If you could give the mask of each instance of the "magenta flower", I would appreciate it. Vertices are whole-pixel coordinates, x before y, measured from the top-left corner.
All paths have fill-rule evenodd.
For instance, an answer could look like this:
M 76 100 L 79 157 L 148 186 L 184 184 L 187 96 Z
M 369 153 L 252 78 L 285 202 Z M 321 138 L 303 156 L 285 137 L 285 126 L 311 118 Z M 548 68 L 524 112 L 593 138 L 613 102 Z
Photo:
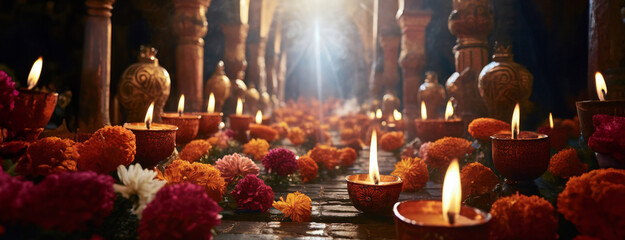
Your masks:
M 215 166 L 220 172 L 222 177 L 227 185 L 232 181 L 238 177 L 243 177 L 249 174 L 258 175 L 259 171 L 259 167 L 250 159 L 237 153 L 232 154 L 224 156 L 224 157 L 216 161 Z
M 212 239 L 211 229 L 221 223 L 221 215 L 218 213 L 222 210 L 214 200 L 208 196 L 204 188 L 191 182 L 164 186 L 156 195 L 153 201 L 149 203 L 143 212 L 138 230 L 140 239 L 144 240 L 161 239 Z
M 22 206 L 22 199 L 24 195 L 28 193 L 33 186 L 33 183 L 29 181 L 21 181 L 20 179 L 12 177 L 4 173 L 0 167 L 0 214 L 0 222 L 8 222 L 16 220 L 21 214 L 19 210 Z
M 599 114 L 593 116 L 593 122 L 596 130 L 588 140 L 588 144 L 591 150 L 604 154 L 609 155 L 622 162 L 625 162 L 625 117 L 614 116 Z
M 266 212 L 272 205 L 274 198 L 274 192 L 270 186 L 265 185 L 264 181 L 258 178 L 257 176 L 250 174 L 238 182 L 231 194 L 237 203 L 238 208 L 244 210 Z
M 277 173 L 278 175 L 285 176 L 294 173 L 298 168 L 296 159 L 296 155 L 291 151 L 287 149 L 283 148 L 277 148 L 269 151 L 268 154 L 263 157 L 262 162 L 263 166 L 271 173 Z
M 2 115 L 3 122 L 7 120 L 10 112 L 13 110 L 15 102 L 15 98 L 19 93 L 15 88 L 15 84 L 9 76 L 4 71 L 0 71 L 0 115 Z

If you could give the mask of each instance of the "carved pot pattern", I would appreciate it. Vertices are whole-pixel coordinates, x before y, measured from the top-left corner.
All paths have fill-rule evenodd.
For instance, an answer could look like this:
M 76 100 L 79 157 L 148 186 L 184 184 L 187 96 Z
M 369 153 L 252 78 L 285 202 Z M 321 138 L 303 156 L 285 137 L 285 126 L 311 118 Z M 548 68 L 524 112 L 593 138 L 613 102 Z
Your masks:
M 366 213 L 386 215 L 390 215 L 394 205 L 397 201 L 401 192 L 403 181 L 399 177 L 387 175 L 380 175 L 381 184 L 375 185 L 366 182 L 368 178 L 368 174 L 357 174 L 348 176 L 346 178 L 349 196 L 355 208 Z

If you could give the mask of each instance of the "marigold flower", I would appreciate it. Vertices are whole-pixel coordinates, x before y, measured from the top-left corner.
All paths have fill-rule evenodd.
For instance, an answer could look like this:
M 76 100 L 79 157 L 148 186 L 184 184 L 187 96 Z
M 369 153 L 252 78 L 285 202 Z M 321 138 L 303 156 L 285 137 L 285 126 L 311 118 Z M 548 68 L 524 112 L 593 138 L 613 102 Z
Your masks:
M 353 148 L 349 147 L 346 147 L 339 150 L 338 149 L 339 161 L 341 166 L 352 166 L 357 158 L 358 158 L 358 153 Z
M 298 146 L 302 144 L 306 141 L 306 134 L 301 128 L 297 127 L 294 127 L 289 129 L 288 135 L 287 137 L 292 144 L 296 146 Z
M 68 171 L 72 172 L 77 170 L 77 159 L 79 159 L 79 154 L 73 141 L 66 139 L 62 139 L 55 137 L 47 137 L 39 140 L 33 143 L 27 148 L 26 152 L 19 160 L 18 165 L 16 170 L 23 175 L 33 174 L 31 175 L 46 175 Z
M 326 145 L 319 144 L 309 151 L 308 155 L 318 164 L 322 164 L 327 170 L 331 170 L 335 168 L 339 163 L 339 154 L 336 148 Z
M 271 207 L 274 197 L 274 193 L 271 187 L 266 185 L 263 180 L 259 179 L 256 175 L 250 174 L 241 179 L 232 191 L 231 193 L 236 202 L 239 209 L 253 211 L 265 212 Z
M 211 144 L 208 141 L 200 139 L 198 140 L 194 140 L 188 143 L 182 150 L 179 155 L 179 158 L 190 162 L 194 162 L 198 160 L 203 156 L 209 154 L 211 148 L 212 148 Z
M 251 140 L 242 147 L 244 147 L 243 152 L 244 153 L 248 155 L 253 157 L 254 160 L 259 161 L 268 153 L 269 149 L 269 144 L 266 140 L 262 139 L 256 139 L 256 138 Z
M 419 158 L 405 158 L 395 164 L 395 168 L 391 175 L 398 176 L 403 180 L 402 191 L 418 191 L 423 188 L 426 184 L 429 178 L 429 174 L 427 169 L 427 165 Z
M 491 228 L 491 239 L 557 239 L 557 234 L 558 224 L 553 206 L 546 200 L 537 196 L 525 196 L 517 194 L 499 199 L 493 204 L 490 212 L 493 218 Z
M 463 200 L 471 196 L 478 196 L 486 193 L 492 190 L 499 182 L 498 178 L 491 169 L 477 162 L 473 162 L 463 167 L 460 173 L 462 191 L 462 198 Z
M 129 130 L 120 126 L 107 126 L 96 131 L 89 139 L 79 146 L 80 157 L 77 166 L 80 171 L 90 170 L 100 173 L 108 173 L 116 170 L 119 165 L 128 165 L 133 161 L 136 153 L 136 144 L 135 135 Z
M 403 132 L 395 131 L 393 132 L 389 132 L 384 134 L 380 139 L 380 144 L 382 149 L 389 152 L 395 151 L 403 146 L 405 142 Z
M 573 223 L 581 234 L 599 238 L 600 239 L 625 239 L 625 204 L 625 170 L 621 169 L 599 169 L 585 173 L 578 177 L 571 177 L 567 183 L 566 187 L 562 193 L 558 196 L 558 211 L 563 214 L 564 218 Z
M 276 141 L 279 137 L 279 133 L 271 127 L 270 126 L 255 124 L 250 124 L 249 129 L 251 138 L 259 138 L 264 139 L 269 142 Z
M 507 131 L 511 129 L 511 125 L 509 123 L 499 120 L 491 118 L 477 118 L 470 123 L 468 127 L 468 131 L 474 138 L 484 142 L 490 141 L 490 136 L 491 136 L 502 131 Z
M 275 123 L 271 125 L 272 128 L 277 131 L 280 139 L 283 139 L 287 137 L 289 128 L 288 124 L 285 122 L 278 122 L 280 123 Z
M 289 193 L 285 201 L 284 197 L 280 197 L 280 201 L 273 201 L 273 207 L 274 207 L 282 212 L 286 217 L 291 218 L 295 222 L 306 222 L 310 221 L 312 209 L 310 197 L 306 196 L 306 195 L 299 192 Z
M 163 239 L 212 239 L 211 231 L 213 227 L 219 225 L 221 216 L 219 213 L 222 210 L 216 202 L 208 196 L 202 187 L 191 183 L 183 183 L 163 187 L 157 194 L 153 201 L 149 203 L 143 213 L 143 217 L 139 224 L 138 231 L 140 239 L 144 240 Z
M 317 177 L 318 173 L 318 168 L 319 170 L 317 163 L 311 158 L 307 156 L 302 156 L 297 159 L 298 168 L 302 177 L 302 182 L 306 183 L 311 181 L 315 179 Z
M 194 183 L 204 187 L 208 195 L 217 202 L 221 201 L 222 197 L 225 192 L 225 183 L 219 171 L 214 167 L 208 164 L 204 164 L 197 162 L 192 163 L 182 160 L 174 160 L 167 168 L 165 171 L 165 178 L 169 185 L 186 182 Z
M 451 137 L 445 137 L 438 140 L 431 144 L 426 152 L 424 160 L 428 165 L 440 169 L 446 169 L 451 161 L 454 159 L 459 159 L 463 158 L 466 154 L 470 154 L 473 150 L 471 143 L 467 140 L 461 138 Z
M 564 149 L 552 156 L 549 165 L 549 171 L 554 175 L 563 178 L 569 178 L 574 176 L 578 176 L 582 174 L 588 170 L 588 165 L 581 162 L 575 150 L 571 148 L 572 149 Z
M 287 149 L 283 148 L 277 148 L 269 151 L 269 153 L 263 157 L 262 162 L 265 168 L 270 173 L 277 173 L 278 175 L 285 176 L 294 173 L 297 169 L 296 155 L 291 151 Z
M 227 186 L 234 180 L 240 177 L 244 177 L 250 174 L 258 175 L 259 171 L 259 167 L 250 159 L 237 153 L 233 153 L 235 154 L 227 155 L 217 160 L 215 164 L 215 168 L 219 170 Z

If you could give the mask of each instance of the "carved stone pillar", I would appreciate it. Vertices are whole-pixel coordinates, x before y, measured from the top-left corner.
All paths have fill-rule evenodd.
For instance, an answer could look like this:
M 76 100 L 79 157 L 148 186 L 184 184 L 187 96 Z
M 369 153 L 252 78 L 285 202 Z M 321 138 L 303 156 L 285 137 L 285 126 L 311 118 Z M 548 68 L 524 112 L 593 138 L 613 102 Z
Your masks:
M 431 18 L 432 12 L 430 11 L 421 9 L 421 1 L 410 1 L 406 0 L 400 2 L 400 7 L 397 15 L 397 19 L 402 32 L 401 43 L 401 52 L 399 58 L 399 62 L 403 75 L 403 96 L 404 108 L 403 113 L 408 140 L 414 138 L 415 134 L 413 121 L 418 115 L 420 110 L 420 106 L 417 99 L 417 91 L 424 78 L 423 69 L 425 65 L 425 30 Z
M 173 29 L 178 41 L 175 52 L 176 64 L 176 80 L 180 93 L 185 95 L 187 102 L 185 108 L 188 111 L 201 111 L 203 104 L 203 96 L 202 94 L 203 88 L 204 42 L 203 38 L 207 32 L 206 10 L 210 4 L 211 0 L 174 0 L 174 6 Z
M 85 37 L 83 55 L 83 62 L 81 78 L 78 127 L 80 132 L 88 133 L 93 132 L 102 127 L 110 124 L 109 113 L 110 77 L 111 27 L 111 19 L 114 0 L 86 0 L 87 15 L 85 30 Z
M 397 23 L 396 16 L 398 9 L 398 1 L 378 1 L 378 40 L 383 50 L 383 63 L 384 69 L 383 73 L 382 84 L 387 92 L 391 92 L 396 95 L 396 85 L 399 81 L 398 63 L 399 51 L 399 47 L 401 35 L 401 31 Z
M 249 29 L 247 41 L 248 67 L 247 80 L 248 86 L 255 86 L 261 96 L 260 101 L 260 108 L 264 111 L 268 111 L 271 102 L 271 98 L 267 92 L 267 84 L 265 58 L 267 38 L 269 33 L 273 17 L 278 1 L 276 0 L 255 0 L 250 2 L 249 23 Z
M 277 70 L 279 67 L 281 44 L 281 19 L 279 16 L 279 12 L 276 12 L 276 16 L 275 16 L 269 32 L 267 44 L 267 50 L 265 56 L 267 87 L 268 87 L 267 91 L 271 96 L 273 106 L 277 106 L 279 103 L 279 96 L 278 92 L 279 90 L 278 83 Z
M 226 76 L 231 79 L 236 79 L 240 71 L 244 70 L 245 52 L 246 45 L 245 41 L 247 37 L 248 29 L 248 25 L 240 23 L 239 24 L 229 23 L 220 25 L 224 34 L 224 41 L 225 47 L 223 60 L 225 64 L 225 68 Z
M 479 94 L 477 80 L 478 75 L 482 69 L 488 62 L 488 42 L 487 38 L 489 33 L 493 27 L 493 13 L 490 7 L 490 0 L 453 0 L 453 7 L 454 9 L 450 15 L 448 26 L 450 31 L 458 38 L 457 43 L 453 49 L 455 56 L 455 65 L 456 73 L 452 74 L 447 81 L 446 86 L 449 96 L 455 98 L 458 104 L 456 109 L 457 113 L 465 122 L 469 122 L 473 119 L 480 116 L 485 116 L 487 112 L 485 105 Z

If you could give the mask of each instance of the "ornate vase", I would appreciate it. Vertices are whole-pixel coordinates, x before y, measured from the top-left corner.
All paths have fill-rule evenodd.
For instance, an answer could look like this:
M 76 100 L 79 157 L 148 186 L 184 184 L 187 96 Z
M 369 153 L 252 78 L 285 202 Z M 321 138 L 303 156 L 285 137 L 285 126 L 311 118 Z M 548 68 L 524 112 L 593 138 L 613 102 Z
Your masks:
M 246 95 L 245 93 L 244 111 L 246 111 L 251 114 L 255 114 L 259 107 L 259 102 L 261 101 L 261 97 L 260 94 L 256 88 L 253 84 L 250 84 L 250 86 L 247 90 Z
M 213 93 L 215 98 L 215 112 L 221 112 L 223 107 L 226 100 L 230 95 L 231 91 L 231 83 L 229 78 L 225 75 L 224 66 L 224 62 L 220 61 L 217 65 L 213 74 L 207 82 L 204 89 L 204 96 L 206 101 L 210 95 L 210 93 Z
M 438 77 L 435 72 L 428 71 L 426 74 L 426 78 L 419 88 L 417 95 L 418 99 L 418 107 L 422 101 L 425 102 L 426 107 L 427 111 L 427 115 L 429 119 L 443 118 L 444 108 L 446 101 L 446 96 L 445 89 L 438 81 Z
M 510 46 L 506 47 L 496 44 L 495 54 L 493 56 L 493 61 L 484 67 L 479 75 L 478 86 L 480 94 L 486 105 L 490 116 L 503 121 L 510 121 L 515 104 L 520 103 L 522 107 L 528 100 L 531 94 L 533 81 L 533 76 L 525 67 L 513 61 L 513 55 Z
M 161 114 L 166 101 L 170 93 L 171 80 L 168 72 L 158 64 L 158 60 L 155 56 L 158 51 L 154 48 L 146 46 L 141 46 L 138 63 L 133 64 L 126 69 L 122 75 L 119 85 L 118 95 L 120 103 L 124 108 L 127 115 L 126 122 L 143 122 L 149 105 L 154 101 L 154 107 L 153 122 L 161 123 Z
M 392 116 L 394 109 L 399 109 L 400 105 L 400 101 L 399 98 L 397 98 L 395 94 L 390 91 L 387 91 L 385 95 L 383 96 L 382 105 L 382 110 L 385 115 L 391 114 Z

